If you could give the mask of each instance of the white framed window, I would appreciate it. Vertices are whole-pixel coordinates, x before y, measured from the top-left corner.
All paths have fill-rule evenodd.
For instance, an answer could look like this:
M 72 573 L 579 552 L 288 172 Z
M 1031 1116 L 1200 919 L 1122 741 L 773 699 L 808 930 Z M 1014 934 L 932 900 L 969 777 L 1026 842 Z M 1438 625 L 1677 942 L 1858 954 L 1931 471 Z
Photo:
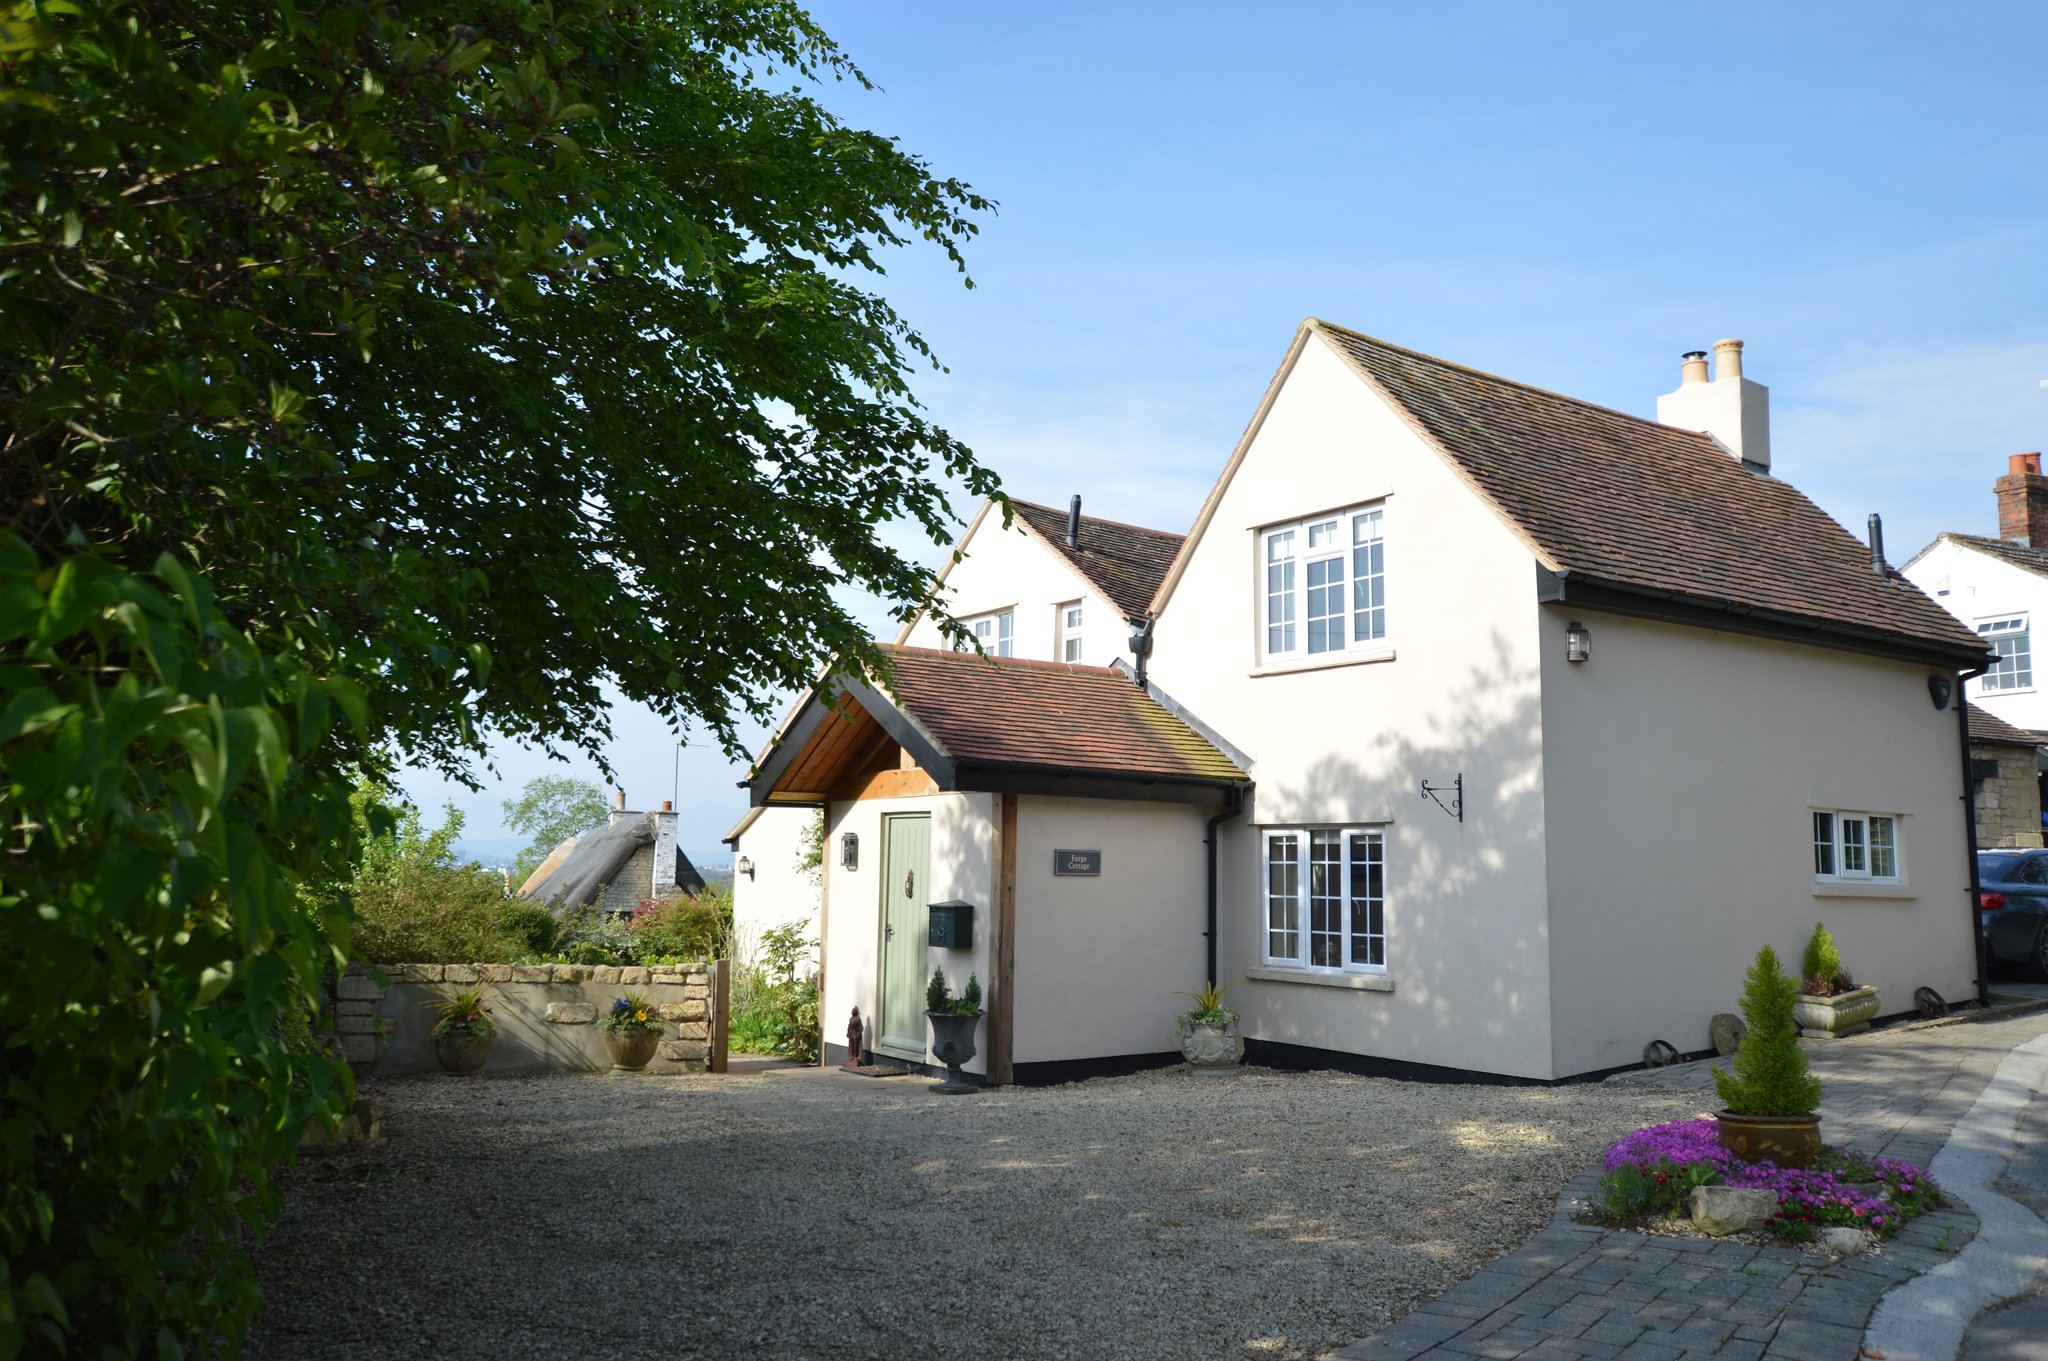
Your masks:
M 1898 816 L 1870 811 L 1812 810 L 1812 847 L 1815 879 L 1828 882 L 1859 881 L 1896 884 L 1904 882 Z
M 1998 660 L 1976 682 L 1982 692 L 2032 689 L 2029 616 L 2019 615 L 1979 622 L 1976 626 L 1977 633 L 1999 652 Z
M 977 617 L 969 621 L 976 641 L 987 655 L 1009 657 L 1014 656 L 1014 610 L 1008 610 Z
M 1385 907 L 1385 835 L 1379 828 L 1334 827 L 1322 828 L 1269 829 L 1265 833 L 1264 958 L 1267 964 L 1323 971 L 1384 973 L 1387 966 Z
M 1060 660 L 1079 663 L 1082 659 L 1084 614 L 1083 601 L 1070 601 L 1057 606 L 1060 647 Z
M 1262 531 L 1262 635 L 1266 660 L 1322 656 L 1384 647 L 1388 635 L 1384 507 L 1371 504 Z

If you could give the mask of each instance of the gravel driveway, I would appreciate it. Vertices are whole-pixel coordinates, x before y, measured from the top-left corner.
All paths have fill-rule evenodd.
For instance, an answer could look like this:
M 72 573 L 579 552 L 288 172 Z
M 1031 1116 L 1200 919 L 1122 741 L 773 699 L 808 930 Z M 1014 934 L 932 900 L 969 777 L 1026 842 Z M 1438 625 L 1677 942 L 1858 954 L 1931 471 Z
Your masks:
M 277 1361 L 431 1356 L 444 1361 L 600 1356 L 631 1347 L 651 1357 L 1308 1358 L 1368 1335 L 1532 1235 L 1551 1215 L 1557 1190 L 1629 1128 L 1697 1114 L 1698 1097 L 1650 1088 L 1442 1086 L 1252 1069 L 1219 1081 L 1178 1069 L 1060 1087 L 938 1098 L 920 1078 L 869 1080 L 802 1069 L 747 1077 L 653 1078 L 626 1075 L 384 1080 L 385 1143 L 304 1163 L 287 1181 L 287 1210 L 257 1253 L 266 1306 L 247 1355 Z

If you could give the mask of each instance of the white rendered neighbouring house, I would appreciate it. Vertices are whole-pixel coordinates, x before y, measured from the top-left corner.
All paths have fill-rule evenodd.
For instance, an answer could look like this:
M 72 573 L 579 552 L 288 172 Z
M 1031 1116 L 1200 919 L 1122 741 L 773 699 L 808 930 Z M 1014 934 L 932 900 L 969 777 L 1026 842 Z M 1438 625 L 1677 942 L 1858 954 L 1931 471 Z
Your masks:
M 1973 734 L 1973 748 L 1980 769 L 1978 836 L 1984 846 L 2041 846 L 2041 744 L 2048 739 L 2048 676 L 2043 676 L 2032 638 L 2037 626 L 2048 627 L 2048 477 L 2042 477 L 2040 453 L 2011 455 L 2007 473 L 1993 483 L 1998 519 L 1998 537 L 1944 532 L 1903 566 L 1902 573 L 1999 653 L 1987 672 L 1966 682 L 1972 706 L 1986 715 Z
M 1816 918 L 1827 921 L 1852 968 L 1900 1014 L 1923 985 L 1956 1000 L 1977 989 L 1960 706 L 1946 690 L 1989 659 L 1985 646 L 1794 489 L 1771 476 L 1765 390 L 1740 376 L 1740 342 L 1723 342 L 1715 379 L 1696 352 L 1654 422 L 1463 368 L 1313 320 L 1304 324 L 1227 466 L 1144 606 L 1117 605 L 1129 664 L 989 659 L 921 647 L 914 628 L 893 653 L 896 681 L 849 685 L 838 713 L 810 696 L 756 764 L 754 803 L 823 806 L 827 819 L 822 1016 L 833 1041 L 852 1006 L 879 1020 L 882 1054 L 922 1060 L 921 1006 L 901 991 L 933 970 L 982 979 L 990 1013 L 973 1069 L 997 1081 L 1044 1080 L 1171 1060 L 1178 989 L 1230 979 L 1253 1060 L 1551 1080 L 1633 1065 L 1653 1039 L 1701 1052 L 1713 1014 L 1735 1009 L 1745 968 L 1764 943 L 1794 961 Z M 1044 589 L 1007 584 L 984 511 L 945 585 L 959 617 L 1052 605 Z M 964 949 L 923 929 L 930 903 L 961 903 L 973 914 Z M 1066 539 L 1019 513 L 1037 572 Z

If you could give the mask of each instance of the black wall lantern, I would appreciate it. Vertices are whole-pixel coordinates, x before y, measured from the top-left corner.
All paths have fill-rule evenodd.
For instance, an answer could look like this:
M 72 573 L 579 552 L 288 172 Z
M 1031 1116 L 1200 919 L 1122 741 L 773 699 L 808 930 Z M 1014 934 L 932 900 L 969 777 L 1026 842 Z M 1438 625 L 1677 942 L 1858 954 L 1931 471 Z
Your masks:
M 1590 658 L 1591 644 L 1590 631 L 1581 621 L 1573 620 L 1568 624 L 1566 633 L 1567 653 L 1567 661 L 1573 663 L 1583 663 Z
M 857 870 L 859 855 L 859 839 L 857 833 L 847 832 L 841 836 L 841 867 L 847 870 Z
M 737 873 L 745 876 L 752 880 L 755 874 L 755 867 L 750 857 L 742 856 L 737 860 L 735 867 Z
M 1947 710 L 1954 689 L 1954 683 L 1951 677 L 1940 675 L 1930 675 L 1927 679 L 1927 686 L 1933 706 L 1938 710 Z

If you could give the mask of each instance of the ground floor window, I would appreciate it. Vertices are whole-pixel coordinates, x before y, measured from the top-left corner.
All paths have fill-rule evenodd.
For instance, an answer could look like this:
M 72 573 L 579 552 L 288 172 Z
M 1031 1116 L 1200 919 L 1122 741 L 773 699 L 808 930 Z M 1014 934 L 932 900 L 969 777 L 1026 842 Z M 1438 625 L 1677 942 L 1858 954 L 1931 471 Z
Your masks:
M 1898 835 L 1899 819 L 1893 814 L 1837 810 L 1813 810 L 1812 815 L 1812 840 L 1815 877 L 1828 882 L 1851 880 L 1897 883 L 1904 881 Z
M 1270 829 L 1265 832 L 1265 959 L 1269 964 L 1327 970 L 1382 971 L 1386 968 L 1385 887 L 1385 837 L 1379 828 L 1324 828 Z

